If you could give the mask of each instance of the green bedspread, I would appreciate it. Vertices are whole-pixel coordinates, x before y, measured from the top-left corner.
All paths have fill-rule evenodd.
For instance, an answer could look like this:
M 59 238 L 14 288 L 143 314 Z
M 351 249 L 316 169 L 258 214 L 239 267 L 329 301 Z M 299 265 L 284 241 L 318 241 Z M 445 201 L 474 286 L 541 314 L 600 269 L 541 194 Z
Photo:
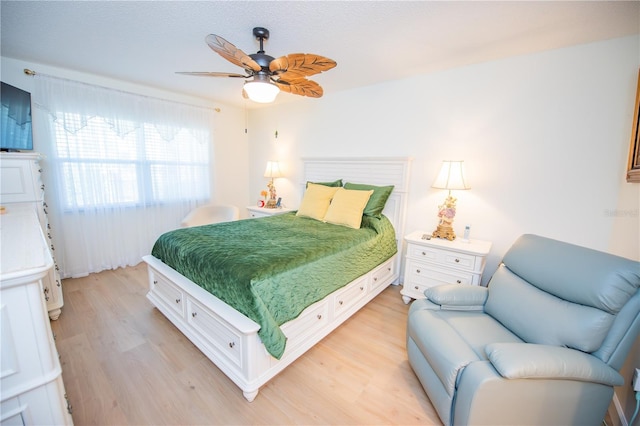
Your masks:
M 269 353 L 279 359 L 285 350 L 286 338 L 279 326 L 297 317 L 305 308 L 372 269 L 397 253 L 395 232 L 388 218 L 364 217 L 361 229 L 352 229 L 286 213 L 281 215 L 174 230 L 163 234 L 154 245 L 152 255 L 260 325 L 259 335 Z

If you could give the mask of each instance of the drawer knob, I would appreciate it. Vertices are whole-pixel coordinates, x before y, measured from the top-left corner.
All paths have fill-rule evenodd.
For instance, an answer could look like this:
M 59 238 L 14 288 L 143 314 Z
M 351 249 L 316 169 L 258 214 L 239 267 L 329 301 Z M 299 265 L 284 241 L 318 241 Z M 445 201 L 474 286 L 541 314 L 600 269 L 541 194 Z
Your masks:
M 421 273 L 421 270 L 420 269 L 416 269 L 416 273 L 419 273 L 417 274 Z
M 195 318 L 197 314 L 197 312 L 192 312 L 192 317 L 194 317 Z
M 459 284 L 461 284 L 461 280 L 459 280 L 455 281 Z
M 360 286 L 360 290 L 363 291 L 364 289 L 364 287 L 362 286 Z
M 341 300 L 339 301 L 339 305 L 343 305 L 344 302 Z
M 375 277 L 373 278 L 374 282 L 378 280 L 378 279 L 379 278 Z
M 153 283 L 155 285 L 159 282 L 156 280 L 154 280 Z
M 233 348 L 235 346 L 235 342 L 230 342 L 229 345 L 230 348 Z
M 176 300 L 175 298 L 175 301 L 177 304 L 180 303 L 181 299 L 177 298 Z
M 426 252 L 422 251 L 422 255 L 425 256 L 426 256 Z
M 391 271 L 391 267 L 389 267 L 386 269 L 390 272 Z
M 420 288 L 416 285 L 415 287 L 414 285 L 414 289 L 417 290 Z
M 457 257 L 455 260 L 456 263 L 459 263 L 460 261 Z
M 66 401 L 67 407 L 67 411 L 71 416 L 73 413 L 73 409 L 70 401 L 66 393 L 65 392 L 64 397 Z
M 322 319 L 322 315 L 320 314 L 318 314 L 317 317 L 318 320 Z

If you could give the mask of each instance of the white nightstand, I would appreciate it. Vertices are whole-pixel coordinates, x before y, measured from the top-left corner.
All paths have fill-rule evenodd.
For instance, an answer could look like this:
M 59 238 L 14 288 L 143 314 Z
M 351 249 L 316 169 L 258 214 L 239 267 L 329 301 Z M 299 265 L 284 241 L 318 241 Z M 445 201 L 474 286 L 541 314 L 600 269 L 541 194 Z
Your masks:
M 432 235 L 421 230 L 405 236 L 407 246 L 404 283 L 401 292 L 404 302 L 408 304 L 411 299 L 424 298 L 424 290 L 430 287 L 443 284 L 455 284 L 480 285 L 482 275 L 492 243 L 487 241 L 473 240 L 464 243 L 459 239 L 452 241 L 437 238 L 423 239 L 423 235 Z
M 248 213 L 250 218 L 255 218 L 264 217 L 281 214 L 293 211 L 295 210 L 288 208 L 266 208 L 255 206 L 247 206 Z

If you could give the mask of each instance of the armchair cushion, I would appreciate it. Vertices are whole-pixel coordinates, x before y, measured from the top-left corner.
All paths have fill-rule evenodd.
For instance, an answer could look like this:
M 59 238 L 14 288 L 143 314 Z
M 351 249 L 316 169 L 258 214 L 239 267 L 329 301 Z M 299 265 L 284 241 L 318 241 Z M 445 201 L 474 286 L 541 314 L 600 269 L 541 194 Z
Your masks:
M 486 353 L 494 368 L 504 377 L 510 379 L 565 379 L 598 383 L 610 386 L 621 386 L 624 382 L 622 376 L 612 368 L 594 356 L 572 349 L 554 346 L 523 343 L 493 343 L 486 346 Z
M 637 291 L 640 284 L 640 270 L 638 262 L 604 253 L 591 249 L 527 234 L 520 237 L 504 256 L 503 263 L 512 271 L 530 284 L 561 299 L 603 310 L 611 314 L 617 314 L 633 294 Z
M 492 278 L 489 286 L 490 290 L 485 309 L 487 313 L 502 323 L 507 324 L 510 330 L 526 342 L 548 345 L 565 346 L 588 352 L 598 349 L 604 340 L 613 322 L 615 316 L 596 308 L 566 301 L 533 286 L 509 270 L 505 265 L 501 265 Z
M 408 335 L 422 352 L 428 354 L 428 359 L 438 377 L 445 387 L 449 395 L 453 395 L 459 371 L 472 361 L 487 360 L 485 348 L 488 343 L 495 342 L 522 342 L 519 338 L 491 317 L 480 312 L 469 312 L 438 310 L 429 309 L 430 303 L 423 300 L 417 300 L 411 307 L 409 316 Z
M 464 286 L 456 284 L 450 284 L 431 287 L 426 289 L 424 293 L 427 299 L 447 310 L 482 310 L 488 295 L 487 287 L 473 286 Z

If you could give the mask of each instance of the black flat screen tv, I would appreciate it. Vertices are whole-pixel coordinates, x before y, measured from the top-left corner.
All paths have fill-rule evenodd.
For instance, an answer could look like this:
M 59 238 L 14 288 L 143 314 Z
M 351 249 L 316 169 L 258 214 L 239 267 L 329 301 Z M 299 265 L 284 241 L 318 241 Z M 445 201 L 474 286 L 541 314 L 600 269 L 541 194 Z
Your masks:
M 0 150 L 12 152 L 29 150 L 33 150 L 31 105 L 31 97 L 30 93 L 5 83 L 1 81 L 0 96 L 0 102 L 1 106 L 0 115 Z

